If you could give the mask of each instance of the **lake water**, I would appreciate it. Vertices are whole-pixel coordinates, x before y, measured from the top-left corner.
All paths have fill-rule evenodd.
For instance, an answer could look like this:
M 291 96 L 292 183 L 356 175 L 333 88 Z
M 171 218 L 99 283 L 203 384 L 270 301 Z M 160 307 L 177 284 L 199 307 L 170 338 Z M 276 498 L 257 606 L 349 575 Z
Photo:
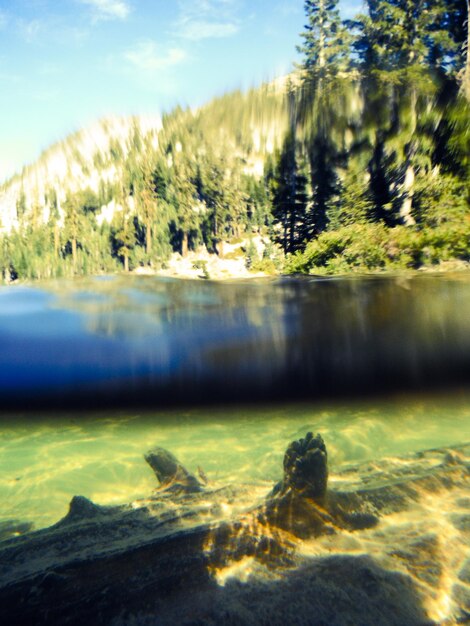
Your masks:
M 58 282 L 0 289 L 0 399 L 4 408 L 0 430 L 0 520 L 31 521 L 38 529 L 62 518 L 73 495 L 84 495 L 99 504 L 115 504 L 147 496 L 157 483 L 142 454 L 155 444 L 169 449 L 192 471 L 201 466 L 212 484 L 250 483 L 268 491 L 282 472 L 282 455 L 288 443 L 311 430 L 322 434 L 327 444 L 332 472 L 354 463 L 436 447 L 460 444 L 470 441 L 470 277 L 466 274 L 433 276 L 338 279 L 288 279 L 227 283 L 181 281 L 148 277 L 118 277 Z
M 435 447 L 454 445 L 470 441 L 470 396 L 465 394 L 437 397 L 398 397 L 390 401 L 341 405 L 285 405 L 274 407 L 181 410 L 147 414 L 84 416 L 80 414 L 48 420 L 34 415 L 5 420 L 0 433 L 0 521 L 14 519 L 33 522 L 36 527 L 48 526 L 65 515 L 72 495 L 83 495 L 100 504 L 118 504 L 147 496 L 157 485 L 157 480 L 143 458 L 144 452 L 156 445 L 170 449 L 192 472 L 201 466 L 212 484 L 249 483 L 270 490 L 273 482 L 281 477 L 283 454 L 288 443 L 309 431 L 320 432 L 326 441 L 332 472 L 361 461 L 399 455 Z

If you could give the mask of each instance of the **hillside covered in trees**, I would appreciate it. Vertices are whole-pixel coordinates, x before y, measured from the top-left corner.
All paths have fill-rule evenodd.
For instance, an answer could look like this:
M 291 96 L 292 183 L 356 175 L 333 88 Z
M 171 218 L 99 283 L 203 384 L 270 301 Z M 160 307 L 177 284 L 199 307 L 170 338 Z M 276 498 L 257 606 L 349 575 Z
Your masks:
M 243 241 L 247 265 L 268 271 L 338 273 L 433 267 L 450 260 L 470 262 L 470 68 L 468 50 L 468 0 L 367 0 L 367 13 L 347 22 L 340 19 L 336 0 L 306 0 L 306 26 L 298 42 L 303 62 L 290 77 L 245 93 L 236 92 L 214 100 L 197 111 L 178 108 L 159 119 L 104 120 L 88 132 L 82 131 L 46 151 L 39 160 L 0 188 L 0 270 L 5 278 L 38 278 L 133 269 L 139 266 L 161 267 L 173 252 L 205 249 L 223 257 L 225 242 Z M 268 242 L 261 259 L 248 243 L 256 233 Z

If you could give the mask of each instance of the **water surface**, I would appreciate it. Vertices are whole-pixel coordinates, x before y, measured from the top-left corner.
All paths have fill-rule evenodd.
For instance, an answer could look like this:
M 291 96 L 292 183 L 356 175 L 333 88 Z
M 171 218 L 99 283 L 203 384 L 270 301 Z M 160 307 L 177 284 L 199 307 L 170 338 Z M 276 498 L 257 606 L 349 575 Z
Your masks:
M 321 279 L 306 277 L 227 282 L 197 281 L 130 276 L 82 279 L 0 288 L 0 404 L 11 409 L 83 407 L 91 411 L 99 407 L 186 405 L 236 402 L 336 398 L 341 395 L 364 396 L 399 390 L 433 389 L 452 385 L 468 385 L 470 378 L 470 273 L 439 276 L 426 275 Z

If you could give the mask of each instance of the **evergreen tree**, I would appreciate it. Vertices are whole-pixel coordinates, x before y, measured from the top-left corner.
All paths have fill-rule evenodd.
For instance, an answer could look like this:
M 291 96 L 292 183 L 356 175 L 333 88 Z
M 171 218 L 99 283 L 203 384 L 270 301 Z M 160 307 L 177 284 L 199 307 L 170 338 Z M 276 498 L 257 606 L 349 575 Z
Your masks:
M 26 196 L 23 185 L 20 191 L 16 205 L 17 218 L 18 222 L 21 222 L 25 214 L 27 209 Z
M 367 170 L 366 164 L 360 159 L 351 159 L 349 166 L 340 182 L 340 187 L 336 202 L 332 203 L 328 213 L 329 230 L 335 230 L 345 226 L 349 226 L 357 224 L 365 224 L 372 221 L 374 212 L 374 204 L 370 186 L 370 175 Z
M 181 244 L 181 252 L 182 256 L 186 256 L 188 251 L 190 233 L 198 229 L 199 225 L 195 208 L 196 197 L 195 188 L 192 182 L 192 174 L 190 165 L 185 154 L 177 149 L 173 154 L 173 161 L 171 191 L 171 199 L 176 211 L 176 224 L 179 232 Z
M 44 202 L 41 203 L 37 189 L 35 193 L 34 193 L 30 209 L 30 214 L 29 225 L 32 226 L 33 230 L 37 230 L 41 227 L 43 219 L 42 212 L 42 207 L 44 206 Z
M 265 168 L 265 176 L 260 179 L 252 175 L 244 175 L 242 178 L 242 183 L 244 190 L 246 201 L 246 222 L 244 226 L 254 228 L 260 233 L 266 227 L 271 225 L 272 219 L 271 202 L 268 193 L 268 189 L 272 184 L 274 177 L 274 162 L 272 172 Z M 272 155 L 269 155 L 269 160 L 271 160 Z
M 148 257 L 152 253 L 152 229 L 157 213 L 157 193 L 153 176 L 153 171 L 151 165 L 144 162 L 141 166 L 141 183 L 139 187 L 137 200 L 139 209 L 139 213 L 145 227 L 145 250 Z
M 433 134 L 431 127 L 438 125 L 441 114 L 436 104 L 440 77 L 445 75 L 449 61 L 456 48 L 456 43 L 449 34 L 447 22 L 449 17 L 445 0 L 368 0 L 369 14 L 359 18 L 356 22 L 361 34 L 355 44 L 362 62 L 362 72 L 365 78 L 366 107 L 372 114 L 371 125 L 375 127 L 375 144 L 370 165 L 371 183 L 377 202 L 377 215 L 385 220 L 389 226 L 395 223 L 414 224 L 414 198 L 417 176 L 429 172 L 433 165 L 434 147 L 430 138 Z
M 359 28 L 360 34 L 355 44 L 356 49 L 359 53 L 365 70 L 379 78 L 383 83 L 398 85 L 413 82 L 423 90 L 429 87 L 429 71 L 447 71 L 460 47 L 450 31 L 450 22 L 454 19 L 450 16 L 448 3 L 454 3 L 461 0 L 367 0 L 368 14 L 360 16 L 351 26 Z
M 70 194 L 64 203 L 65 216 L 64 225 L 64 235 L 66 242 L 70 245 L 70 249 L 72 256 L 72 270 L 74 274 L 78 271 L 77 256 L 77 249 L 83 230 L 83 217 L 80 212 L 80 207 L 79 198 L 74 194 Z
M 299 116 L 307 141 L 310 165 L 312 193 L 311 235 L 316 236 L 326 228 L 328 223 L 327 211 L 338 189 L 337 168 L 343 158 L 344 134 L 349 124 L 349 116 L 344 107 L 345 97 L 351 78 L 347 71 L 351 69 L 350 50 L 351 38 L 340 19 L 337 0 L 305 0 L 305 10 L 308 22 L 303 33 L 304 45 L 297 48 L 304 56 L 302 67 L 303 81 L 299 114 L 294 116 L 296 121 Z M 291 112 L 293 104 L 291 97 Z
M 59 201 L 57 191 L 55 188 L 49 190 L 47 197 L 47 202 L 49 205 L 49 221 L 48 219 L 49 226 L 53 232 L 54 248 L 54 256 L 57 263 L 60 255 L 60 228 L 59 221 L 60 223 Z
M 225 170 L 225 176 L 222 183 L 224 192 L 224 203 L 226 208 L 225 235 L 239 236 L 245 227 L 247 219 L 247 197 L 242 187 L 242 180 L 239 161 L 235 158 Z
M 88 187 L 77 192 L 76 197 L 77 197 L 77 201 L 81 209 L 84 214 L 94 214 L 101 209 L 101 205 L 99 196 L 89 187 Z
M 297 47 L 304 58 L 301 68 L 304 72 L 303 78 L 307 82 L 313 84 L 315 88 L 321 89 L 325 84 L 337 79 L 338 73 L 348 71 L 350 64 L 349 48 L 350 40 L 347 30 L 342 23 L 337 6 L 339 0 L 305 0 L 305 11 L 308 21 L 301 36 L 304 40 L 303 45 Z
M 449 7 L 450 22 L 449 27 L 454 39 L 459 45 L 459 53 L 456 55 L 457 59 L 457 67 L 460 65 L 459 77 L 461 82 L 461 93 L 470 104 L 470 0 L 447 0 Z
M 113 247 L 118 257 L 122 259 L 124 271 L 129 272 L 129 258 L 136 241 L 134 222 L 130 214 L 129 207 L 124 188 L 122 186 L 118 197 L 118 201 L 122 210 L 116 212 L 113 220 L 112 237 Z
M 206 245 L 218 253 L 223 252 L 223 241 L 225 234 L 224 230 L 227 216 L 227 207 L 225 202 L 223 181 L 225 177 L 224 165 L 222 161 L 216 157 L 212 149 L 207 149 L 203 157 L 198 164 L 197 186 L 200 199 L 207 208 L 206 223 Z
M 226 95 L 195 111 L 178 109 L 164 117 L 162 131 L 144 134 L 135 119 L 127 138 L 110 139 L 108 150 L 94 153 L 93 162 L 99 176 L 87 177 L 90 164 L 72 139 L 66 142 L 67 153 L 81 169 L 62 208 L 59 204 L 67 185 L 57 180 L 43 197 L 42 182 L 33 179 L 42 167 L 27 169 L 11 183 L 16 195 L 16 212 L 19 228 L 3 238 L 0 263 L 4 276 L 35 277 L 113 270 L 163 260 L 174 248 L 184 253 L 204 240 L 209 250 L 223 254 L 223 244 L 228 237 L 270 232 L 299 267 L 308 271 L 321 265 L 327 272 L 406 266 L 452 258 L 469 259 L 470 112 L 467 17 L 470 0 L 366 0 L 368 13 L 345 26 L 341 23 L 336 0 L 305 1 L 307 24 L 302 35 L 302 71 L 280 89 L 280 85 Z M 247 263 L 260 263 L 252 241 L 247 254 Z M 79 189 L 83 172 L 93 189 Z M 107 222 L 114 198 L 116 208 L 112 227 Z M 356 32 L 354 56 L 349 55 L 350 36 Z
M 290 132 L 286 138 L 282 149 L 272 183 L 273 218 L 280 228 L 276 238 L 281 245 L 285 253 L 292 253 L 302 248 L 308 236 L 309 227 L 307 209 L 308 205 L 307 186 L 307 177 L 305 159 L 302 160 L 294 134 Z
M 11 238 L 4 234 L 0 238 L 0 273 L 2 277 L 4 282 L 8 284 L 15 275 L 15 270 L 12 264 L 12 245 Z

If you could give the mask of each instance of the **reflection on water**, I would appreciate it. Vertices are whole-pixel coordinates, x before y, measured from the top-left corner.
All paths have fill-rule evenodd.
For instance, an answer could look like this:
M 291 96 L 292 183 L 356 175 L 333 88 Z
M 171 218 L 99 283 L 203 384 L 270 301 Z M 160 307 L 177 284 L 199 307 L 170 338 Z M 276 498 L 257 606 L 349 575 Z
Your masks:
M 281 473 L 283 453 L 288 442 L 310 430 L 321 432 L 327 443 L 332 473 L 348 464 L 436 447 L 460 444 L 470 440 L 470 405 L 468 396 L 431 398 L 404 398 L 386 403 L 312 406 L 285 405 L 274 408 L 244 408 L 197 410 L 141 415 L 84 417 L 80 415 L 51 420 L 32 416 L 5 420 L 0 433 L 0 520 L 15 519 L 32 522 L 38 527 L 49 525 L 63 516 L 73 495 L 83 495 L 100 504 L 116 504 L 147 496 L 156 485 L 155 477 L 143 459 L 143 452 L 156 445 L 169 449 L 192 471 L 201 466 L 212 484 L 247 483 L 269 489 Z
M 466 385 L 470 377 L 470 274 L 459 275 L 333 279 L 295 278 L 226 283 L 129 276 L 102 280 L 92 278 L 43 284 L 39 287 L 0 288 L 0 400 L 12 408 L 29 408 L 40 399 L 48 406 L 60 402 L 66 406 L 122 405 L 124 401 L 158 408 L 165 403 L 193 406 L 196 402 L 314 398 L 343 394 L 356 395 L 395 389 L 420 389 L 453 383 Z

